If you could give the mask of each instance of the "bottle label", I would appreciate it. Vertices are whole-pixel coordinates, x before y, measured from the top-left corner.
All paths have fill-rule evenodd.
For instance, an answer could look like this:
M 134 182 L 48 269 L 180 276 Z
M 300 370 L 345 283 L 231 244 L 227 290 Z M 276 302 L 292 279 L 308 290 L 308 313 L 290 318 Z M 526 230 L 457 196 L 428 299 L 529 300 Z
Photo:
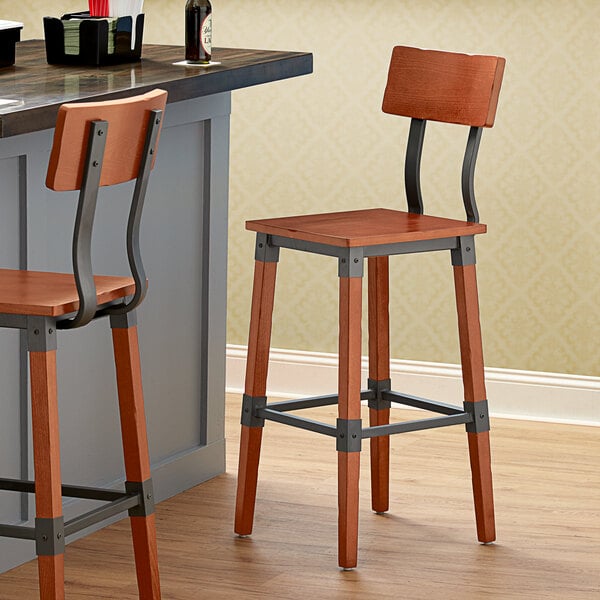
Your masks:
M 206 54 L 211 55 L 212 51 L 212 13 L 207 15 L 201 24 L 200 31 L 200 37 L 201 45 L 203 49 Z

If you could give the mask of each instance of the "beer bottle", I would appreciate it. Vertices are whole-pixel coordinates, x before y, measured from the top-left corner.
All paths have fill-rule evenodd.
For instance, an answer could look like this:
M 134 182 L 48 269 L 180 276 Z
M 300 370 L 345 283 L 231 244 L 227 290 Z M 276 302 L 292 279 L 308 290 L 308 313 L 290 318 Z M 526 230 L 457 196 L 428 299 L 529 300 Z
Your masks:
M 212 52 L 212 8 L 209 0 L 187 0 L 185 9 L 186 55 L 186 61 L 193 63 L 210 63 Z

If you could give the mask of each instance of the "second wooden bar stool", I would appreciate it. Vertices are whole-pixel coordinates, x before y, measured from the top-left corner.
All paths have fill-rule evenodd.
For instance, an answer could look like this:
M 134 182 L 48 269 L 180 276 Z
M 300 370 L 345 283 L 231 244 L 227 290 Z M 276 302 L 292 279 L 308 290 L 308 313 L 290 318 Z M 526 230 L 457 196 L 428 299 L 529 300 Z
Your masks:
M 247 229 L 257 232 L 254 279 L 241 436 L 235 521 L 235 532 L 243 537 L 252 533 L 260 450 L 264 420 L 271 420 L 335 437 L 338 456 L 338 520 L 339 566 L 349 570 L 357 565 L 358 529 L 359 469 L 362 438 L 371 439 L 372 507 L 377 513 L 388 511 L 389 435 L 457 424 L 466 424 L 471 466 L 478 539 L 485 544 L 495 540 L 495 527 L 489 439 L 489 427 L 475 268 L 475 235 L 485 233 L 487 226 L 480 224 L 473 190 L 474 168 L 483 127 L 493 126 L 505 61 L 496 56 L 475 56 L 398 46 L 393 50 L 383 104 L 383 112 L 411 118 L 405 166 L 405 184 L 409 212 L 381 208 L 248 221 Z M 465 403 L 461 408 L 392 391 L 389 366 L 388 263 L 390 255 L 449 250 L 454 274 Z M 276 271 L 280 247 L 336 257 L 338 261 L 339 289 L 339 387 L 336 395 L 267 404 L 266 387 Z M 426 121 L 430 120 L 470 126 L 462 173 L 462 193 L 467 221 L 424 215 L 420 186 L 420 164 Z M 368 258 L 369 366 L 368 389 L 361 391 L 361 318 L 363 263 Z M 335 426 L 292 415 L 290 411 L 337 403 L 339 417 Z M 389 424 L 391 402 L 439 413 L 433 418 Z M 367 400 L 370 408 L 370 427 L 361 426 L 361 400 Z
M 135 310 L 146 296 L 147 282 L 140 254 L 139 227 L 149 177 L 155 161 L 167 92 L 155 90 L 143 95 L 114 101 L 62 105 L 59 110 L 46 183 L 54 191 L 80 191 L 72 243 L 73 273 L 63 273 L 0 269 L 0 327 L 21 329 L 26 332 L 30 366 L 34 468 L 35 481 L 0 479 L 0 490 L 35 493 L 36 507 L 35 526 L 0 525 L 0 535 L 35 540 L 41 600 L 64 600 L 64 538 L 127 510 L 130 517 L 139 594 L 140 600 L 161 600 L 153 493 L 147 439 Z M 62 485 L 61 474 L 56 365 L 57 330 L 78 328 L 104 316 L 109 319 L 112 333 L 125 468 L 125 491 Z M 132 277 L 94 275 L 92 270 L 91 239 L 99 188 L 128 181 L 136 179 L 123 249 L 127 251 Z M 62 496 L 102 501 L 105 505 L 64 522 Z

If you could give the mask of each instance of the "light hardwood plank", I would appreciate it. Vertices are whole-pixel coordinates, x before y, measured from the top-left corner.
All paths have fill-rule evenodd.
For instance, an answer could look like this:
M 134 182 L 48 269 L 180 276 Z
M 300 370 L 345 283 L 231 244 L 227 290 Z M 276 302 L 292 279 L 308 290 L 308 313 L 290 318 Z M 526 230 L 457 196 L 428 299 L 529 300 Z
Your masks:
M 266 423 L 253 536 L 242 540 L 232 534 L 239 430 L 240 397 L 228 396 L 228 472 L 157 506 L 158 549 L 164 598 L 172 600 L 245 598 L 250 599 L 349 599 L 382 598 L 479 600 L 483 599 L 572 600 L 595 598 L 600 590 L 600 470 L 600 432 L 597 428 L 505 420 L 493 420 L 492 455 L 495 483 L 498 542 L 484 547 L 476 541 L 466 436 L 461 427 L 391 436 L 390 513 L 380 517 L 369 510 L 368 444 L 363 452 L 358 569 L 350 573 L 337 569 L 337 464 L 334 440 L 274 423 Z M 136 578 L 127 519 L 68 546 L 65 559 L 66 589 L 69 600 L 107 599 L 132 600 L 137 599 Z M 33 562 L 0 576 L 1 600 L 35 600 L 37 596 L 37 570 Z M 315 418 L 335 419 L 335 407 L 314 410 Z M 392 421 L 415 413 L 393 408 Z

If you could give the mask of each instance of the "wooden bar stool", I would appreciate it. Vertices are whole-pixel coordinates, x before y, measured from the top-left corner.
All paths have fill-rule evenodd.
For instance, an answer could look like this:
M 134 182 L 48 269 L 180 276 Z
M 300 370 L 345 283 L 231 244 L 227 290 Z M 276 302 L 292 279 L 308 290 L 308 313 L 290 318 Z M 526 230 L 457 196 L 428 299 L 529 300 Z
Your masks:
M 135 310 L 146 294 L 147 284 L 139 249 L 139 224 L 150 173 L 153 167 L 167 94 L 159 89 L 143 95 L 109 102 L 66 104 L 59 109 L 46 182 L 49 188 L 57 191 L 80 190 L 72 246 L 73 274 L 0 269 L 0 326 L 26 330 L 30 367 L 35 482 L 0 478 L 0 490 L 35 493 L 36 513 L 35 527 L 0 525 L 0 535 L 35 540 L 38 559 L 40 598 L 44 600 L 64 599 L 64 561 L 65 537 L 124 511 L 129 511 L 140 599 L 158 600 L 160 596 L 153 493 L 147 439 Z M 66 485 L 61 483 L 56 373 L 57 330 L 78 328 L 104 316 L 109 317 L 112 333 L 126 474 L 125 491 Z M 132 277 L 93 276 L 91 258 L 91 237 L 99 187 L 122 183 L 136 178 L 125 241 Z M 66 522 L 63 517 L 62 496 L 105 501 L 101 507 Z
M 495 532 L 488 420 L 476 281 L 474 235 L 486 232 L 486 225 L 480 224 L 473 191 L 474 170 L 482 129 L 493 125 L 505 61 L 495 56 L 475 56 L 397 46 L 393 51 L 383 103 L 384 112 L 411 118 L 405 166 L 405 183 L 409 212 L 381 208 L 248 221 L 247 229 L 257 232 L 254 281 L 243 408 L 235 521 L 235 533 L 245 537 L 252 532 L 262 431 L 266 419 L 335 437 L 338 451 L 339 565 L 346 570 L 357 565 L 359 475 L 359 461 L 362 439 L 371 439 L 372 507 L 377 513 L 388 511 L 389 435 L 457 424 L 466 424 L 470 457 L 478 539 L 485 544 L 495 540 Z M 449 250 L 454 272 L 465 404 L 457 407 L 392 391 L 389 366 L 388 277 L 389 255 Z M 336 395 L 267 404 L 266 386 L 277 261 L 280 247 L 337 257 L 339 270 L 339 389 Z M 424 215 L 420 186 L 420 162 L 426 121 L 431 120 L 470 126 L 462 173 L 462 192 L 467 222 Z M 364 258 L 368 258 L 369 368 L 368 390 L 361 391 L 361 301 Z M 440 413 L 434 418 L 389 424 L 391 402 Z M 290 411 L 337 403 L 339 417 L 335 426 L 292 415 Z M 370 427 L 361 426 L 361 400 L 367 400 L 370 408 Z

